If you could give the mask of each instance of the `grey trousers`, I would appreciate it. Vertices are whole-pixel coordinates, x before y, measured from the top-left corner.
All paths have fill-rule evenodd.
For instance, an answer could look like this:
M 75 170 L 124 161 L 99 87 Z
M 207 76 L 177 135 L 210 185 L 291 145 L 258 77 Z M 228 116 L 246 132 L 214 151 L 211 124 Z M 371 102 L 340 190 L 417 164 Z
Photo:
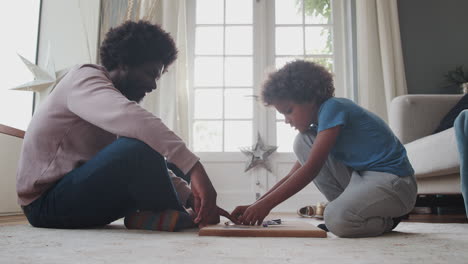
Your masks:
M 417 193 L 417 187 L 414 175 L 403 177 L 384 172 L 368 171 L 355 171 L 335 159 L 330 155 L 319 173 L 313 181 L 321 193 L 326 197 L 329 202 L 324 211 L 324 218 L 327 228 L 334 234 L 340 237 L 366 237 L 377 236 L 390 231 L 393 225 L 393 218 L 402 216 L 410 212 L 415 205 Z M 316 135 L 312 130 L 305 133 L 299 133 L 294 142 L 294 151 L 299 162 L 303 165 L 310 154 Z

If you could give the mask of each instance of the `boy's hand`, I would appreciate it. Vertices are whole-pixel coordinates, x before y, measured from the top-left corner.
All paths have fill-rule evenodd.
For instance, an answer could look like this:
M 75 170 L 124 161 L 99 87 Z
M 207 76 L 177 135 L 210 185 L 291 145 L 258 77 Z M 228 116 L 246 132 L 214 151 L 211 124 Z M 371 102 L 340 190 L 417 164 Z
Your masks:
M 218 208 L 218 212 L 220 216 L 223 216 L 227 218 L 231 221 L 236 224 L 240 224 L 240 222 L 234 217 L 226 211 L 223 209 L 219 207 Z
M 263 222 L 265 218 L 270 212 L 271 208 L 265 203 L 261 201 L 257 202 L 259 203 L 254 203 L 254 204 L 245 209 L 244 213 L 238 219 L 242 224 L 247 225 L 261 225 Z
M 250 205 L 244 205 L 240 206 L 237 206 L 233 211 L 231 214 L 233 218 L 237 219 L 235 220 L 239 220 L 239 218 L 243 215 L 246 210 Z

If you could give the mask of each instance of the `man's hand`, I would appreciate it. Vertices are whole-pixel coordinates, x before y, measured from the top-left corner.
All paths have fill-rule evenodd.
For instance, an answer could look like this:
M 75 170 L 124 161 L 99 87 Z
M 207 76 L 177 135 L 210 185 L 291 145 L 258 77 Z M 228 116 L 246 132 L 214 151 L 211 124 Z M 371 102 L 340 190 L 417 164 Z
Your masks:
M 193 200 L 194 210 L 197 215 L 193 222 L 199 224 L 199 227 L 203 227 L 213 221 L 213 214 L 217 214 L 219 223 L 219 217 L 216 204 L 216 200 L 217 194 L 208 176 L 201 163 L 197 162 L 194 167 L 190 171 L 191 183 L 191 187 L 194 199 Z
M 220 221 L 220 215 L 218 211 L 218 207 L 216 207 L 216 209 L 209 212 L 205 222 L 205 225 L 199 224 L 200 229 L 201 228 L 207 225 L 214 225 L 219 223 Z
M 188 197 L 184 207 L 186 208 L 190 208 L 194 210 L 194 198 L 193 193 L 190 193 L 189 197 Z
M 220 221 L 220 216 L 223 216 L 227 218 L 233 222 L 237 224 L 240 224 L 240 222 L 239 222 L 231 216 L 228 212 L 223 209 L 219 207 L 217 207 L 216 211 L 211 211 L 208 217 L 207 224 L 218 224 Z

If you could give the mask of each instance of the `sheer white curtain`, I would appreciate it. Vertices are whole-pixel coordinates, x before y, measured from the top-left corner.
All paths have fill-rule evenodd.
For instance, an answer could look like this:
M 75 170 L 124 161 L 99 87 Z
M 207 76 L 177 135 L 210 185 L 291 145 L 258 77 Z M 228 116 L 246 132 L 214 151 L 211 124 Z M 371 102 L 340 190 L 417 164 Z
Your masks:
M 391 100 L 395 97 L 400 95 L 407 94 L 407 90 L 402 51 L 398 15 L 397 0 L 356 0 L 356 7 L 357 64 L 358 76 L 358 96 L 359 104 L 365 107 L 378 115 L 385 120 L 387 120 L 387 111 Z
M 169 67 L 168 72 L 164 74 L 158 82 L 158 89 L 146 96 L 142 103 L 143 107 L 162 119 L 164 123 L 186 142 L 188 142 L 189 136 L 188 105 L 187 66 L 187 50 L 186 17 L 186 11 L 185 0 L 143 0 L 139 2 L 139 18 L 161 25 L 163 29 L 170 33 L 174 40 L 179 51 L 177 60 Z

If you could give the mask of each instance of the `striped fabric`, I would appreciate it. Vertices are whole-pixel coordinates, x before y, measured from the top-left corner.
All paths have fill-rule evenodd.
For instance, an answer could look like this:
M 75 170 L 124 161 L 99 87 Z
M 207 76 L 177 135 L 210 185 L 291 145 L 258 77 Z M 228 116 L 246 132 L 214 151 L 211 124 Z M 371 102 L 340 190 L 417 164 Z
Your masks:
M 136 212 L 133 214 L 126 216 L 124 222 L 125 226 L 129 229 L 139 229 L 159 231 L 167 231 L 171 232 L 176 231 L 187 225 L 183 223 L 179 223 L 179 221 L 187 221 L 188 218 L 180 217 L 183 213 L 178 211 L 172 210 L 165 210 L 167 211 L 157 212 L 146 211 L 140 212 Z

